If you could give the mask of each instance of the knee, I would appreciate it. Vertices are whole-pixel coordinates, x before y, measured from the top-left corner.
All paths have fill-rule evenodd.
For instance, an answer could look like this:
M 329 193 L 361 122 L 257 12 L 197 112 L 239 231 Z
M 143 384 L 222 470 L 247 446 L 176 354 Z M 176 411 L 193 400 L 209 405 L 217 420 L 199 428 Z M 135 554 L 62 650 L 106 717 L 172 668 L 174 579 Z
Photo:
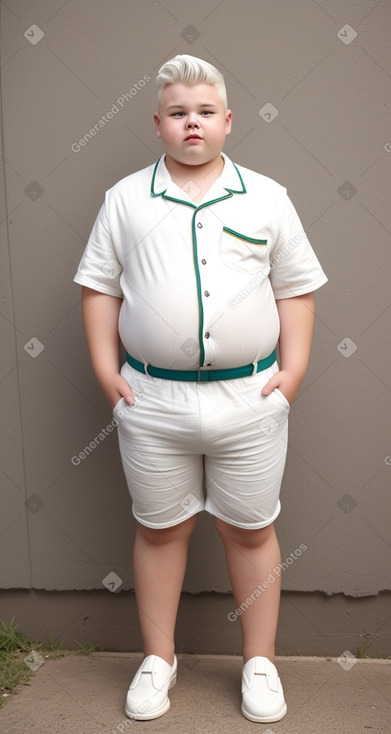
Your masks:
M 274 540 L 276 537 L 273 523 L 264 528 L 256 529 L 246 529 L 231 525 L 223 521 L 218 518 L 214 518 L 216 529 L 224 543 L 227 543 L 231 545 L 238 545 L 249 548 L 260 546 L 272 539 Z
M 197 521 L 197 516 L 195 515 L 187 520 L 174 526 L 166 528 L 158 529 L 150 528 L 139 523 L 137 527 L 137 533 L 143 538 L 146 543 L 156 545 L 163 545 L 175 542 L 186 542 L 189 540 Z

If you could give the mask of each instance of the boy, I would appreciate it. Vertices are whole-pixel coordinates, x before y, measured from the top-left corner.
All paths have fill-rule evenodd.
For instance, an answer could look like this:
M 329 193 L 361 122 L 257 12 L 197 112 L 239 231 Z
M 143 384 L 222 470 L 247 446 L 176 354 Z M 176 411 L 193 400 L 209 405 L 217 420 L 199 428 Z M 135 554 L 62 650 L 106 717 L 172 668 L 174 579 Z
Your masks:
M 258 596 L 255 592 L 281 559 L 273 523 L 280 510 L 279 493 L 286 455 L 288 414 L 308 365 L 314 318 L 313 291 L 327 281 L 284 188 L 267 177 L 234 164 L 221 150 L 232 122 L 222 75 L 209 63 L 183 54 L 164 64 L 158 73 L 158 110 L 154 116 L 157 136 L 161 139 L 165 153 L 156 164 L 123 179 L 107 193 L 74 280 L 83 286 L 83 317 L 93 368 L 117 420 L 121 456 L 137 522 L 134 556 L 135 589 L 145 657 L 130 686 L 124 710 L 130 718 L 148 720 L 163 715 L 169 708 L 168 690 L 176 683 L 177 663 L 174 651 L 174 628 L 186 563 L 188 542 L 201 509 L 211 513 L 224 545 L 235 600 L 239 607 L 252 593 L 255 600 L 240 617 L 243 640 L 242 714 L 253 722 L 276 722 L 287 713 L 283 690 L 273 661 L 280 593 L 277 580 Z M 119 372 L 119 338 L 127 350 L 126 363 Z M 275 348 L 278 341 L 281 365 L 277 366 Z

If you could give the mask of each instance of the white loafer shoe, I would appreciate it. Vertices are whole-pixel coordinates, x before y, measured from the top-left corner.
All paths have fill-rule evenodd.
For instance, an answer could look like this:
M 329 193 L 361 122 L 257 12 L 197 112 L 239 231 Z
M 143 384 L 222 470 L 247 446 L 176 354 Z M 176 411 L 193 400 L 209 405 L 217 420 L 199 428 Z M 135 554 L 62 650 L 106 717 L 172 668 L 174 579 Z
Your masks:
M 264 723 L 268 723 L 278 721 L 283 718 L 287 710 L 282 687 L 281 682 L 274 664 L 268 658 L 262 657 L 254 657 L 248 661 L 244 666 L 242 676 L 242 705 L 241 710 L 243 715 L 248 719 L 255 722 Z
M 167 712 L 170 707 L 170 701 L 168 697 L 168 690 L 174 686 L 176 682 L 177 672 L 177 660 L 175 656 L 173 666 L 171 666 L 164 660 L 158 656 L 154 655 L 149 655 L 144 660 L 138 670 L 131 683 L 126 697 L 125 712 L 129 718 L 139 720 L 151 720 L 157 718 Z

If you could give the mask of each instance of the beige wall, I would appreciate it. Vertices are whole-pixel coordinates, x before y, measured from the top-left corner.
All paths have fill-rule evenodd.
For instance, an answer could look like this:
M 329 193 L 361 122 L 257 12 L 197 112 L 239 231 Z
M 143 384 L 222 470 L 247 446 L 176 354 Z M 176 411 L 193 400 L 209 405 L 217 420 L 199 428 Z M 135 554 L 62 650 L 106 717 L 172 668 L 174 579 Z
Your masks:
M 0 394 L 4 436 L 1 445 L 0 583 L 3 589 L 85 590 L 103 589 L 102 581 L 112 571 L 122 580 L 121 589 L 132 589 L 131 547 L 135 527 L 113 432 L 78 465 L 71 462 L 112 420 L 90 368 L 80 317 L 80 288 L 71 282 L 105 190 L 127 174 L 152 163 L 162 152 L 153 130 L 156 73 L 163 60 L 183 52 L 207 58 L 224 72 L 235 123 L 224 150 L 233 160 L 270 176 L 286 186 L 330 281 L 317 295 L 317 317 L 311 365 L 291 414 L 288 460 L 281 498 L 283 510 L 277 522 L 283 561 L 303 543 L 308 549 L 282 573 L 285 591 L 368 596 L 390 588 L 390 312 L 390 197 L 391 133 L 389 110 L 391 4 L 372 0 L 267 1 L 201 0 L 197 4 L 175 0 L 119 1 L 10 0 L 1 3 L 2 29 L 1 69 L 6 197 L 1 213 L 1 269 L 3 284 L 0 319 L 2 352 Z M 222 550 L 209 516 L 204 513 L 192 541 L 185 591 L 230 591 Z M 258 112 L 270 102 L 279 114 L 268 123 Z M 105 116 L 101 129 L 83 146 L 76 144 Z

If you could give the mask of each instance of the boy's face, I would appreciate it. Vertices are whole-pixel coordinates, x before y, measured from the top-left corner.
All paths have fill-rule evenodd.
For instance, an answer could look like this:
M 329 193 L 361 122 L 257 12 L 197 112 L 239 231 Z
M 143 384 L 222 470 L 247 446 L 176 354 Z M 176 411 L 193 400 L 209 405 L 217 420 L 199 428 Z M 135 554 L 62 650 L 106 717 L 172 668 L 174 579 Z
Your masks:
M 226 109 L 217 89 L 212 84 L 199 84 L 191 86 L 180 83 L 168 84 L 164 89 L 159 105 L 159 111 L 154 116 L 157 136 L 161 139 L 167 157 L 182 164 L 191 166 L 202 165 L 220 156 L 226 136 L 231 130 L 232 112 Z

